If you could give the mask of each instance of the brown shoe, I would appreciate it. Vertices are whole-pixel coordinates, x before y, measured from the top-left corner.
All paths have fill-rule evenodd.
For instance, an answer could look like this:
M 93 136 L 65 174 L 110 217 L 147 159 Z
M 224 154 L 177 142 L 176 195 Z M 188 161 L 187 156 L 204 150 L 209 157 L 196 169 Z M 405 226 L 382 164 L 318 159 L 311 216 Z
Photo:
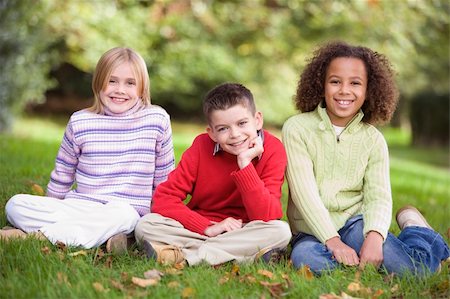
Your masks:
M 401 231 L 402 230 L 409 226 L 413 226 L 426 227 L 430 229 L 433 229 L 428 223 L 422 214 L 414 207 L 410 205 L 407 205 L 398 210 L 396 214 L 396 220 L 398 225 Z
M 270 249 L 261 250 L 257 253 L 254 260 L 255 262 L 262 261 L 267 264 L 278 264 L 283 259 L 286 252 L 286 250 L 284 249 L 278 249 L 268 248 Z
M 25 232 L 16 228 L 6 227 L 0 230 L 0 239 L 8 240 L 11 239 L 25 238 L 27 235 Z
M 127 235 L 123 233 L 120 233 L 113 236 L 107 240 L 106 247 L 106 252 L 111 253 L 119 255 L 126 253 L 128 248 Z
M 150 259 L 155 259 L 159 263 L 169 265 L 185 263 L 184 257 L 181 251 L 178 247 L 171 245 L 163 245 L 153 244 L 145 240 L 143 242 L 143 246 L 147 256 Z

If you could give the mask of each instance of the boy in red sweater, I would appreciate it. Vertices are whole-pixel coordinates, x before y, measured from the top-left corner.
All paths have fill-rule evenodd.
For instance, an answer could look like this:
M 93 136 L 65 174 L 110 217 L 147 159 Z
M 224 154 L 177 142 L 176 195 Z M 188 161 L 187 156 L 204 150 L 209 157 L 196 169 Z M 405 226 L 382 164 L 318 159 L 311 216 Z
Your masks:
M 261 112 L 256 111 L 252 93 L 244 85 L 233 83 L 225 83 L 210 90 L 204 99 L 203 110 L 208 122 L 207 132 L 196 137 L 192 145 L 184 153 L 176 169 L 169 174 L 168 180 L 158 186 L 154 194 L 151 207 L 152 212 L 142 217 L 135 229 L 136 238 L 142 242 L 147 255 L 161 263 L 172 264 L 186 261 L 190 266 L 205 262 L 214 266 L 229 261 L 246 262 L 261 259 L 267 262 L 279 256 L 279 252 L 285 249 L 291 237 L 291 231 L 286 222 L 279 220 L 283 214 L 280 198 L 287 160 L 284 148 L 280 140 L 262 129 L 263 119 Z M 191 195 L 188 204 L 183 203 Z

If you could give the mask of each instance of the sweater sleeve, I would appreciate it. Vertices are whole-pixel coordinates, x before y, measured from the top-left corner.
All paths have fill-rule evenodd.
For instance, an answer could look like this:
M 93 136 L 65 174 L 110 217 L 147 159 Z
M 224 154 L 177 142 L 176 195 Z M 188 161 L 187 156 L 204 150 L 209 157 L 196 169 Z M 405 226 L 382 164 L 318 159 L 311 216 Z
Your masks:
M 286 175 L 290 192 L 291 199 L 315 237 L 316 237 L 323 243 L 331 238 L 339 235 L 334 226 L 328 211 L 321 199 L 315 177 L 313 166 L 313 162 L 308 153 L 305 142 L 305 134 L 304 129 L 298 127 L 297 123 L 293 119 L 287 121 L 283 127 L 282 134 L 283 142 L 286 149 L 288 161 Z
M 65 131 L 56 159 L 54 169 L 51 173 L 51 177 L 47 187 L 47 196 L 56 198 L 63 199 L 68 192 L 70 191 L 75 180 L 75 174 L 78 163 L 78 161 L 80 150 L 74 139 L 73 129 L 70 120 Z
M 364 236 L 370 231 L 375 231 L 379 233 L 386 239 L 392 216 L 392 199 L 390 183 L 389 168 L 389 161 L 388 148 L 385 140 L 381 133 L 377 132 L 379 135 L 370 154 L 368 164 L 364 176 L 364 193 L 363 204 L 364 208 L 363 212 L 364 224 Z
M 271 135 L 269 140 L 267 137 L 264 145 L 265 150 L 259 163 L 263 166 L 259 176 L 253 163 L 242 169 L 232 173 L 233 178 L 237 187 L 240 192 L 246 211 L 250 221 L 257 220 L 269 221 L 282 218 L 283 213 L 281 203 L 281 188 L 284 181 L 284 175 L 286 167 L 286 153 L 283 146 L 280 141 Z
M 197 138 L 189 149 L 184 152 L 178 166 L 169 175 L 167 180 L 159 185 L 155 192 L 152 202 L 151 211 L 166 217 L 171 218 L 179 222 L 187 229 L 200 234 L 204 234 L 204 230 L 211 224 L 209 220 L 185 205 L 183 201 L 187 199 L 188 194 L 192 194 L 193 189 L 195 185 L 199 160 L 199 153 L 198 149 L 199 143 Z
M 155 168 L 153 184 L 153 195 L 155 192 L 155 190 L 158 185 L 163 182 L 166 181 L 169 174 L 174 168 L 175 163 L 174 160 L 174 153 L 172 137 L 172 133 L 169 115 L 164 112 L 164 122 L 162 126 L 164 130 L 157 141 L 155 155 Z

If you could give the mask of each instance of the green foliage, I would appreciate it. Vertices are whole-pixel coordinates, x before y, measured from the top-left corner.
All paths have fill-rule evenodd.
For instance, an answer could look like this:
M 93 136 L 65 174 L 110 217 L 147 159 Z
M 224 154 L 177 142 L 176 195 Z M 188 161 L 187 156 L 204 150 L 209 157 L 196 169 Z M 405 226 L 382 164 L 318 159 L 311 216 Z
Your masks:
M 439 94 L 431 90 L 426 92 L 422 92 L 416 95 L 411 99 L 410 114 L 410 119 L 413 136 L 413 145 L 432 146 L 449 146 L 450 130 L 449 112 L 450 110 L 450 95 L 448 92 Z
M 419 90 L 430 89 L 441 92 L 449 89 L 449 2 L 444 0 L 416 1 L 360 0 L 312 1 L 293 1 L 289 0 L 215 1 L 204 0 L 144 1 L 133 0 L 63 1 L 53 0 L 31 1 L 20 0 L 14 1 L 0 0 L 0 23 L 2 30 L 0 34 L 0 83 L 3 87 L 0 93 L 0 122 L 5 123 L 11 111 L 20 111 L 25 102 L 41 99 L 52 82 L 48 80 L 49 71 L 69 64 L 85 73 L 91 73 L 100 55 L 113 46 L 127 46 L 135 49 L 144 56 L 150 73 L 153 103 L 164 106 L 174 117 L 201 117 L 201 101 L 206 91 L 223 81 L 240 81 L 254 92 L 258 107 L 264 113 L 266 122 L 280 126 L 294 111 L 292 100 L 299 75 L 312 51 L 319 43 L 334 39 L 340 39 L 370 47 L 388 56 L 397 72 L 403 99 L 407 100 Z M 89 86 L 77 87 L 84 93 L 89 90 Z M 72 79 L 77 84 L 85 84 L 83 80 Z
M 18 0 L 14 1 L 0 0 L 0 113 L 0 131 L 7 129 L 10 125 L 12 118 L 12 114 L 22 110 L 26 102 L 32 100 L 42 100 L 45 91 L 53 85 L 48 76 L 55 54 L 52 49 L 54 40 L 50 38 L 44 28 L 45 18 L 49 12 L 47 7 L 42 1 L 34 1 Z

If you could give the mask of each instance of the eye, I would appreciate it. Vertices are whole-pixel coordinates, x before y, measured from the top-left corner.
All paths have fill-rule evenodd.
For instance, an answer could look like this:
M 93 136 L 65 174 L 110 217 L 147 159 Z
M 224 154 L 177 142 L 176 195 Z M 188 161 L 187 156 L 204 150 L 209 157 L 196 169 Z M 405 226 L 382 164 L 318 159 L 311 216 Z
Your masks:
M 118 82 L 114 79 L 111 79 L 110 78 L 109 83 L 115 83 Z
M 239 126 L 244 126 L 249 122 L 246 120 L 244 121 L 239 122 Z
M 340 82 L 340 81 L 336 79 L 332 79 L 329 81 L 331 85 L 332 83 L 333 85 L 341 83 Z
M 128 81 L 127 83 L 128 85 L 132 85 L 132 86 L 136 85 L 136 82 L 134 81 Z
M 224 132 L 228 129 L 225 127 L 220 127 L 216 130 L 219 132 Z
M 361 85 L 362 83 L 358 81 L 354 81 L 350 83 L 353 85 Z

